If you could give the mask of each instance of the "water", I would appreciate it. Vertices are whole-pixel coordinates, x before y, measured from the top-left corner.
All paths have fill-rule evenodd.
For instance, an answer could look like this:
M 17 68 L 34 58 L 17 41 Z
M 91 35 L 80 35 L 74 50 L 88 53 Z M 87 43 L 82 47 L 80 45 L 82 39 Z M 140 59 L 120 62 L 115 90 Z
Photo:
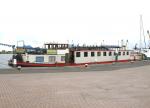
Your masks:
M 9 66 L 8 65 L 8 59 L 9 61 L 12 56 L 12 54 L 0 54 L 0 69 L 12 68 Z

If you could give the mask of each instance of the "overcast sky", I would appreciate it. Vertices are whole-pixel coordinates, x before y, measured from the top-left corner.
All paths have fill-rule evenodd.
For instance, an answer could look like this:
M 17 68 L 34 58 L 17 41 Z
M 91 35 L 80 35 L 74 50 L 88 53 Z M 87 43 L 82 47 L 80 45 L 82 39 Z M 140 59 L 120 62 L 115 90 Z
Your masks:
M 116 44 L 123 39 L 124 41 L 129 40 L 129 46 L 132 47 L 137 43 L 139 43 L 140 35 L 140 14 L 144 15 L 143 16 L 143 20 L 146 39 L 148 43 L 148 36 L 145 31 L 150 30 L 150 3 L 146 0 L 0 0 L 0 43 L 16 44 L 20 40 L 24 40 L 26 45 L 41 46 L 46 42 L 64 42 L 84 44 L 95 44 L 100 45 L 104 41 L 105 44 Z M 6 47 L 2 47 L 1 45 L 0 50 L 5 49 L 9 49 Z

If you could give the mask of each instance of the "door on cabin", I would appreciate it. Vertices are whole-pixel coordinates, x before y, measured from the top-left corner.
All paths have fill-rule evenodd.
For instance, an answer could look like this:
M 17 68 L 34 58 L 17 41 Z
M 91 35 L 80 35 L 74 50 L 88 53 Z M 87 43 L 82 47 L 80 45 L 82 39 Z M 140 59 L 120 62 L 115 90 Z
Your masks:
M 54 56 L 49 56 L 49 63 L 52 64 L 56 63 L 56 57 Z
M 68 54 L 69 62 L 70 63 L 74 63 L 74 51 L 70 51 L 69 56 Z

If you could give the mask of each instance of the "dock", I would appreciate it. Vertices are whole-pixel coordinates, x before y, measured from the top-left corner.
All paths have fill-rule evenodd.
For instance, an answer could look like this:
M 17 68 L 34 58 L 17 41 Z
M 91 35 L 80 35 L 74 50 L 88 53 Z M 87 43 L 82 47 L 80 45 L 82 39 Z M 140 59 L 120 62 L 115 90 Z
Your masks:
M 0 108 L 149 108 L 150 106 L 150 61 L 136 61 L 138 62 L 121 63 L 102 65 L 97 64 L 93 65 L 90 65 L 86 67 L 54 67 L 22 68 L 19 72 L 16 68 L 8 69 L 0 69 Z

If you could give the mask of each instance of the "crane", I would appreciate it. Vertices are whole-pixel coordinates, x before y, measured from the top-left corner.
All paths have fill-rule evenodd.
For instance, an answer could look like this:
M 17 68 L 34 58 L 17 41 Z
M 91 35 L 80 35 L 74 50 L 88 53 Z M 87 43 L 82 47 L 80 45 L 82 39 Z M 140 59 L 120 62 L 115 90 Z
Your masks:
M 10 47 L 12 47 L 13 53 L 14 54 L 15 49 L 15 45 L 11 45 L 2 43 L 0 43 L 0 45 Z

